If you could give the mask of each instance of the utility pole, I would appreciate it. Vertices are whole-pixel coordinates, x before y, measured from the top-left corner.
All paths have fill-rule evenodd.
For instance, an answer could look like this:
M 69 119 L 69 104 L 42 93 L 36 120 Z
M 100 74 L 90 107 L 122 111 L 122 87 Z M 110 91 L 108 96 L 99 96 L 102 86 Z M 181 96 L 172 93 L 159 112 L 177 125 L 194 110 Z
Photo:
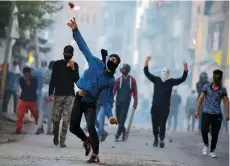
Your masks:
M 199 2 L 200 4 L 199 13 L 198 28 L 196 40 L 196 46 L 194 62 L 193 75 L 192 84 L 192 88 L 195 89 L 196 89 L 196 84 L 198 80 L 198 76 L 199 70 L 198 70 L 200 63 L 200 59 L 202 51 L 203 43 L 203 28 L 204 14 L 205 4 L 205 0 L 200 0 Z M 197 3 L 196 1 L 194 2 L 193 0 L 193 3 Z
M 35 31 L 34 44 L 35 42 L 35 54 L 36 64 L 36 68 L 40 68 L 41 66 L 41 61 L 39 52 L 39 48 L 38 33 L 38 28 L 36 28 Z
M 229 53 L 229 1 L 224 1 L 222 2 L 223 4 L 224 23 L 224 28 L 222 42 L 222 48 L 221 63 L 221 67 L 224 73 L 224 77 L 223 81 L 224 85 L 226 82 L 229 78 L 228 79 L 229 74 L 229 70 L 228 68 L 229 62 L 227 62 L 227 57 Z M 227 84 L 226 86 L 228 86 Z
M 16 1 L 12 1 L 11 8 L 11 13 L 10 17 L 9 26 L 7 33 L 7 40 L 5 50 L 5 54 L 4 58 L 2 74 L 1 85 L 1 89 L 0 98 L 2 99 L 4 95 L 6 80 L 7 67 L 10 59 L 9 58 L 11 51 L 10 49 L 12 49 L 11 43 L 12 43 L 11 33 L 13 25 L 14 10 L 16 6 Z

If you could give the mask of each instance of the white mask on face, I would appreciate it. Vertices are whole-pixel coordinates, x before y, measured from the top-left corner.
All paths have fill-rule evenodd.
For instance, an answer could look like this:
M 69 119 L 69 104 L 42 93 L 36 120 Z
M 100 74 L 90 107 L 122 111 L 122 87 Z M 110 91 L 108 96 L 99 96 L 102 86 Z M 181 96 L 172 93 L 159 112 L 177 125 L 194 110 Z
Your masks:
M 161 78 L 164 83 L 168 78 L 169 76 L 169 69 L 166 67 L 164 67 L 161 72 Z

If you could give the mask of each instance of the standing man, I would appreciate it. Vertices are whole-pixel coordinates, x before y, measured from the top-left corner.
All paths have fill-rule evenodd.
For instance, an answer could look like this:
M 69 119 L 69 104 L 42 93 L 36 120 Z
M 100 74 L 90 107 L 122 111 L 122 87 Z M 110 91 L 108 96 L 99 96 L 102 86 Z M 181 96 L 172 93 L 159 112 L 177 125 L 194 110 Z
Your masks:
M 169 75 L 169 71 L 168 68 L 164 67 L 161 72 L 161 77 L 156 76 L 150 73 L 148 68 L 148 64 L 151 58 L 151 56 L 147 56 L 145 62 L 144 68 L 144 72 L 146 76 L 154 85 L 154 91 L 152 105 L 151 111 L 152 121 L 153 134 L 155 138 L 153 145 L 153 146 L 157 147 L 158 145 L 158 137 L 160 136 L 160 148 L 164 148 L 165 143 L 164 143 L 166 124 L 169 113 L 170 107 L 170 102 L 171 94 L 173 86 L 179 85 L 180 84 L 186 80 L 188 72 L 188 66 L 186 62 L 184 65 L 184 70 L 183 74 L 181 78 L 175 79 L 172 78 L 168 79 Z M 160 129 L 160 135 L 159 133 L 159 127 Z
M 194 130 L 195 122 L 194 112 L 195 114 L 197 100 L 196 91 L 194 90 L 192 90 L 190 95 L 189 95 L 187 99 L 185 108 L 187 121 L 187 130 L 189 133 L 190 129 L 193 133 Z M 192 123 L 190 123 L 191 117 L 192 119 Z
M 209 83 L 208 80 L 208 76 L 206 72 L 202 72 L 200 75 L 199 80 L 196 85 L 196 89 L 197 89 L 198 96 L 197 101 L 202 91 L 204 85 Z M 203 105 L 201 105 L 200 112 L 199 124 L 198 128 L 199 126 L 199 131 L 201 131 L 201 125 L 202 117 L 202 113 L 204 108 Z
M 18 101 L 19 83 L 19 81 L 21 74 L 18 63 L 15 61 L 13 62 L 13 66 L 12 68 L 8 70 L 6 80 L 6 87 L 3 99 L 3 112 L 6 113 L 7 113 L 8 109 L 8 106 L 11 96 L 13 96 L 14 110 L 15 115 L 16 113 Z
M 226 89 L 222 86 L 222 80 L 223 72 L 220 70 L 214 70 L 213 73 L 213 82 L 209 84 L 204 85 L 203 89 L 201 93 L 197 102 L 197 105 L 195 114 L 196 118 L 199 118 L 199 111 L 200 107 L 204 100 L 204 107 L 202 116 L 201 129 L 202 136 L 204 144 L 203 152 L 203 156 L 208 154 L 209 143 L 208 136 L 209 129 L 211 126 L 211 138 L 212 136 L 210 151 L 210 155 L 212 158 L 216 158 L 216 154 L 215 151 L 217 143 L 219 132 L 220 130 L 223 117 L 221 111 L 221 100 L 223 99 L 224 104 L 226 109 L 226 113 L 225 115 L 227 122 L 229 119 L 229 102 Z
M 86 69 L 83 75 L 77 83 L 77 87 L 80 89 L 77 93 L 75 98 L 74 105 L 71 115 L 70 130 L 76 136 L 83 141 L 85 149 L 85 155 L 88 156 L 92 147 L 93 152 L 90 158 L 87 162 L 90 163 L 99 163 L 100 161 L 98 156 L 99 152 L 99 140 L 97 132 L 95 127 L 96 115 L 96 104 L 100 94 L 105 89 L 104 105 L 105 113 L 109 120 L 111 124 L 116 124 L 117 122 L 112 113 L 113 97 L 113 88 L 115 81 L 114 74 L 120 62 L 120 57 L 116 54 L 112 54 L 109 56 L 107 56 L 107 51 L 103 53 L 106 54 L 105 63 L 99 59 L 92 55 L 78 28 L 78 27 L 74 17 L 67 25 L 72 29 L 73 33 L 73 37 L 77 44 L 80 50 L 85 57 L 88 63 L 88 69 Z M 80 126 L 83 112 L 84 113 L 86 121 L 89 134 L 89 139 L 86 135 Z
M 118 122 L 118 128 L 117 132 L 115 136 L 115 141 L 118 142 L 121 135 L 122 133 L 122 141 L 125 141 L 125 135 L 126 131 L 125 127 L 125 123 L 127 116 L 131 99 L 132 94 L 134 99 L 133 109 L 136 109 L 138 100 L 137 96 L 138 96 L 137 92 L 137 88 L 136 81 L 133 77 L 129 75 L 130 69 L 130 65 L 124 63 L 120 70 L 122 74 L 122 76 L 116 79 L 115 85 L 113 90 L 114 96 L 115 96 L 117 92 L 116 101 L 116 115 Z
M 74 96 L 75 96 L 74 85 L 79 79 L 79 75 L 78 64 L 72 60 L 74 49 L 71 45 L 67 45 L 69 46 L 65 46 L 63 54 L 64 55 L 64 59 L 56 61 L 53 67 L 51 78 L 49 86 L 49 100 L 52 101 L 54 97 L 53 108 L 52 118 L 53 126 L 53 132 L 54 136 L 53 141 L 54 145 L 58 145 L 59 143 L 59 127 L 61 118 L 63 118 L 62 129 L 61 128 L 60 141 L 60 147 L 64 148 L 65 147 L 66 147 L 65 141 L 70 119 L 71 112 L 73 104 Z
M 38 118 L 38 106 L 36 102 L 37 98 L 36 90 L 37 90 L 38 85 L 37 80 L 36 78 L 32 76 L 32 73 L 31 68 L 27 67 L 26 66 L 23 70 L 23 77 L 20 78 L 19 83 L 22 91 L 21 92 L 20 101 L 19 99 L 17 114 L 17 121 L 16 134 L 21 134 L 22 132 L 22 126 L 24 115 L 28 110 L 30 110 L 35 119 L 35 120 L 37 124 Z
M 51 77 L 53 67 L 55 63 L 55 61 L 51 61 L 49 64 L 48 69 L 44 74 L 44 76 L 43 83 L 44 81 L 42 92 L 41 103 L 39 113 L 38 128 L 36 134 L 40 134 L 45 132 L 44 131 L 43 124 L 45 120 L 45 116 L 47 119 L 47 124 L 48 122 L 47 129 L 47 133 L 48 135 L 52 135 L 52 123 L 51 119 L 52 115 L 52 110 L 53 102 L 52 97 L 50 101 L 48 93 L 49 87 L 49 85 Z
M 178 95 L 177 90 L 174 90 L 171 97 L 171 101 L 169 116 L 168 124 L 169 128 L 169 130 L 172 126 L 171 122 L 173 117 L 174 117 L 174 126 L 173 128 L 175 132 L 177 128 L 178 116 L 179 106 L 181 103 L 181 98 L 179 94 Z

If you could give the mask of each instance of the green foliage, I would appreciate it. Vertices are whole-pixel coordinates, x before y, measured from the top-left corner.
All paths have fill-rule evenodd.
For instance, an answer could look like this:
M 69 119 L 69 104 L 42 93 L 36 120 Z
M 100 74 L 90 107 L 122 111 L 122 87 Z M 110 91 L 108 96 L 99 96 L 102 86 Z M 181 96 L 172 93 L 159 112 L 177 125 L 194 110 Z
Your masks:
M 43 29 L 47 27 L 55 21 L 52 18 L 46 17 L 47 13 L 51 15 L 62 9 L 60 2 L 56 1 L 16 1 L 16 4 L 18 8 L 19 12 L 18 16 L 20 32 L 21 37 L 25 36 L 23 34 L 24 30 L 28 29 L 29 30 L 34 30 L 36 27 L 40 29 Z M 8 1 L 0 1 L 0 37 L 4 34 L 4 30 L 9 24 L 10 13 L 12 2 Z

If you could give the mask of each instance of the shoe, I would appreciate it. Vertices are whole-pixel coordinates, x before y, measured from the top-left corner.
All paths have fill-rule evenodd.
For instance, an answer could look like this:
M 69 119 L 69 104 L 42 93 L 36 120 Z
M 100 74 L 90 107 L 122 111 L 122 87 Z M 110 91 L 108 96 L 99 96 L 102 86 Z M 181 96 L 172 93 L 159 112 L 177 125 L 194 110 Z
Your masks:
M 115 138 L 115 142 L 120 142 L 118 141 L 120 140 Z
M 59 144 L 59 140 L 57 135 L 56 137 L 55 134 L 53 140 L 54 145 L 58 146 L 57 145 Z
M 100 164 L 100 162 L 99 157 L 93 156 L 91 156 L 89 160 L 88 159 L 87 163 L 93 163 Z
M 100 142 L 104 142 L 106 139 L 108 135 L 108 134 L 105 130 L 104 132 L 101 138 L 100 137 Z
M 165 144 L 163 140 L 161 140 L 159 144 L 160 146 L 160 148 L 164 148 Z
M 204 146 L 203 151 L 202 150 L 203 155 L 207 155 L 208 153 L 208 146 Z
M 43 126 L 42 128 L 38 128 L 35 134 L 40 135 L 38 134 L 43 134 L 44 133 Z
M 60 143 L 60 147 L 63 148 L 67 147 L 65 143 Z
M 158 147 L 158 140 L 154 140 L 153 145 L 154 147 Z
M 210 151 L 210 156 L 213 158 L 217 158 L 216 154 L 213 150 L 211 153 Z
M 14 134 L 18 134 L 19 135 L 23 133 L 17 129 L 16 130 L 14 133 Z
M 91 146 L 89 138 L 87 138 L 87 139 L 84 143 L 83 145 L 85 149 L 85 156 L 88 156 L 91 150 Z

